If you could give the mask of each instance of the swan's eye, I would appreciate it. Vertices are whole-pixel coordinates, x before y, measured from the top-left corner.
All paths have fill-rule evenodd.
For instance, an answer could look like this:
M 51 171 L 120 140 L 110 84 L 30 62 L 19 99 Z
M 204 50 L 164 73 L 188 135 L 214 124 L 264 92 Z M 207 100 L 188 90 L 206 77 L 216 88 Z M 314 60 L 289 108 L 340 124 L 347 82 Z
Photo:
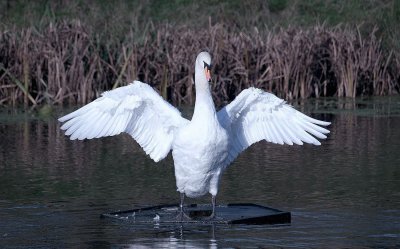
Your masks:
M 211 66 L 205 62 L 203 60 L 204 66 L 204 68 L 210 70 L 211 70 Z
M 208 65 L 205 61 L 204 64 L 204 69 L 206 78 L 208 82 L 211 82 L 211 78 L 210 65 Z

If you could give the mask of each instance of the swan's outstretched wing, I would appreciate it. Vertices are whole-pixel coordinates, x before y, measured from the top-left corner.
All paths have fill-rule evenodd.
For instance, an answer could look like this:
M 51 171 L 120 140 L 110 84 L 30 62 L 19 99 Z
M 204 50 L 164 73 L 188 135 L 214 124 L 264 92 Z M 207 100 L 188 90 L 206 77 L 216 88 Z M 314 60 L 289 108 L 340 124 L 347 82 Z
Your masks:
M 174 130 L 189 121 L 183 118 L 178 110 L 167 102 L 155 91 L 148 84 L 136 81 L 129 85 L 114 90 L 103 93 L 101 97 L 77 110 L 59 119 L 60 122 L 65 122 L 60 129 L 66 130 L 65 134 L 69 136 L 71 140 L 77 139 L 82 140 L 116 135 L 125 132 L 130 134 L 140 145 L 149 156 L 156 162 L 166 157 L 171 149 Z
M 314 136 L 320 139 L 325 139 L 326 135 L 329 131 L 317 125 L 328 126 L 330 123 L 311 118 L 296 110 L 281 99 L 272 94 L 256 88 L 249 88 L 242 91 L 233 101 L 218 112 L 217 115 L 220 123 L 228 132 L 230 139 L 229 156 L 224 166 L 228 166 L 238 155 L 252 144 L 262 140 L 278 144 L 286 144 L 293 145 L 293 143 L 301 145 L 305 142 L 320 146 L 320 143 Z

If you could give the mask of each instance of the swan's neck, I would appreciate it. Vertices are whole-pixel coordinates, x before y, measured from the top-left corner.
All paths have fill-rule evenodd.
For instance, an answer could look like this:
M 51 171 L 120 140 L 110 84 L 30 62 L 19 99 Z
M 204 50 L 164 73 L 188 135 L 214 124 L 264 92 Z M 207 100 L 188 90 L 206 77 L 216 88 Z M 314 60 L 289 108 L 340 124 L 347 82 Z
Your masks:
M 198 75 L 195 75 L 196 84 L 195 86 L 196 90 L 196 96 L 194 112 L 192 119 L 192 121 L 195 121 L 204 122 L 208 120 L 212 120 L 216 118 L 216 112 L 214 104 L 212 97 L 211 90 L 209 84 L 205 79 L 201 79 L 201 77 L 196 77 Z

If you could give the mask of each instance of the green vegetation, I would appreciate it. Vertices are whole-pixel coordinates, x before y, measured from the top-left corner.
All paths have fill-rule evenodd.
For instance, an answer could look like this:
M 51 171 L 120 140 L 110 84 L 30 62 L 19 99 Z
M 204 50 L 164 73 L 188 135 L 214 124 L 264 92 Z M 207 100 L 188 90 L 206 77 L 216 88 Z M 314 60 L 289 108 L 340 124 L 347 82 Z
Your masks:
M 21 28 L 28 27 L 44 28 L 50 23 L 54 23 L 65 20 L 79 20 L 84 24 L 92 28 L 96 34 L 105 34 L 122 38 L 131 29 L 141 33 L 150 22 L 155 25 L 168 23 L 172 25 L 185 26 L 192 28 L 204 28 L 208 26 L 210 16 L 212 24 L 223 23 L 243 31 L 256 27 L 259 29 L 279 27 L 308 27 L 324 23 L 329 26 L 342 25 L 361 25 L 363 30 L 369 32 L 376 26 L 381 34 L 388 39 L 393 39 L 400 36 L 400 1 L 396 0 L 253 0 L 205 0 L 201 1 L 187 0 L 119 0 L 115 1 L 101 0 L 59 0 L 55 1 L 45 0 L 30 1 L 26 0 L 5 0 L 0 3 L 0 23 L 4 29 L 14 26 Z

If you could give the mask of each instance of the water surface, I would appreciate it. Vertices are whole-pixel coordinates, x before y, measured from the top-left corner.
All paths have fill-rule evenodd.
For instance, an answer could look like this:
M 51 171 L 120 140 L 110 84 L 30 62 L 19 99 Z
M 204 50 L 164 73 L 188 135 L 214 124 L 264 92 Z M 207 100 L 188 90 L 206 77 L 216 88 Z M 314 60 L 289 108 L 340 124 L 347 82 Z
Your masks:
M 240 247 L 297 248 L 330 248 L 351 247 L 392 248 L 400 246 L 400 98 L 396 97 L 350 100 L 346 99 L 337 100 L 333 99 L 313 100 L 294 105 L 299 109 L 315 117 L 332 122 L 329 138 L 322 142 L 323 146 L 280 146 L 261 142 L 242 153 L 223 175 L 218 198 L 219 203 L 251 202 L 293 212 L 291 225 L 259 226 L 234 225 L 202 226 L 185 225 L 160 226 L 154 225 L 142 226 L 99 219 L 99 215 L 105 212 L 153 205 L 177 203 L 179 197 L 176 189 L 171 155 L 159 163 L 154 163 L 128 135 L 124 135 L 87 141 L 70 141 L 59 128 L 56 117 L 71 110 L 57 110 L 51 117 L 39 117 L 35 111 L 0 108 L 0 248 L 77 248 L 133 248 L 141 246 L 145 248 L 165 247 L 212 248 Z M 205 203 L 210 201 L 210 196 L 199 199 L 187 199 L 189 203 Z

